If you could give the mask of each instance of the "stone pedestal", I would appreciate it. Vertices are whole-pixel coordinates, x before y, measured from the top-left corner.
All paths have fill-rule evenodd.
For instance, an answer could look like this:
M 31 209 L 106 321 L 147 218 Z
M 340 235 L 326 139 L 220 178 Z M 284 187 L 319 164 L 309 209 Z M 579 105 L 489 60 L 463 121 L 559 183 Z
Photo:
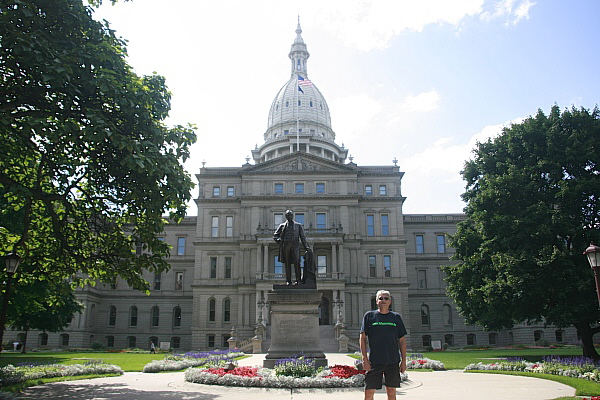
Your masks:
M 314 358 L 318 366 L 327 366 L 327 361 L 320 345 L 318 313 L 318 308 L 321 301 L 322 294 L 315 289 L 299 288 L 300 284 L 292 289 L 274 287 L 275 291 L 267 293 L 267 298 L 270 306 L 271 322 L 271 344 L 268 350 L 263 366 L 267 368 L 273 368 L 277 360 L 303 354 L 307 357 Z

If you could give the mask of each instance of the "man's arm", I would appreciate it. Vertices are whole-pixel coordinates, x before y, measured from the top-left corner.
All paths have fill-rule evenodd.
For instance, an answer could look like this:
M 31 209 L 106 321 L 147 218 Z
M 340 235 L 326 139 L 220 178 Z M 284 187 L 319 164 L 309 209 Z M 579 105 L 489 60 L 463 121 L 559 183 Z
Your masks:
M 406 353 L 406 340 L 404 336 L 399 339 L 399 344 L 401 356 L 402 358 L 400 368 L 400 372 L 404 373 L 405 372 L 407 368 Z
M 367 354 L 367 338 L 365 332 L 361 332 L 360 335 L 360 348 L 362 356 L 363 369 L 367 371 L 371 369 L 370 363 Z
M 281 240 L 281 236 L 283 229 L 284 224 L 280 224 L 274 233 L 273 238 L 278 244 Z

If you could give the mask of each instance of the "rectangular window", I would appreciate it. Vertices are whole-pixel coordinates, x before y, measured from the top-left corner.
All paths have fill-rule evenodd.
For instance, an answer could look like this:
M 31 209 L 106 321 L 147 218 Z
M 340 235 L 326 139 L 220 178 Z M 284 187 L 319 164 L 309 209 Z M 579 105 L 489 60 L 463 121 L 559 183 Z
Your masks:
M 226 237 L 233 237 L 233 216 L 226 216 Z
M 131 336 L 127 338 L 128 347 L 131 348 L 135 348 L 136 346 L 136 337 Z
M 175 290 L 183 290 L 183 281 L 184 273 L 182 272 L 176 272 L 175 286 Z
M 161 274 L 160 272 L 156 272 L 154 276 L 154 290 L 161 290 Z
M 179 337 L 172 337 L 171 340 L 171 347 L 175 349 L 179 349 L 181 346 L 181 338 Z
M 214 188 L 213 186 L 213 197 L 220 197 L 220 188 L 219 186 L 215 186 Z
M 177 240 L 177 255 L 185 255 L 185 250 L 186 238 L 184 237 L 178 237 Z
M 235 190 L 233 186 L 228 186 L 227 189 L 227 197 L 234 197 L 235 193 Z
M 373 236 L 375 235 L 374 228 L 374 215 L 367 215 L 367 236 Z
M 376 256 L 372 255 L 373 256 L 368 256 L 369 272 L 369 277 L 377 277 L 376 258 Z
M 224 262 L 225 260 L 225 278 L 227 279 L 232 278 L 232 257 L 225 257 Z
M 327 256 L 325 255 L 318 255 L 317 258 L 317 273 L 319 274 L 323 274 L 323 275 L 327 273 Z
M 316 228 L 319 229 L 326 229 L 327 226 L 326 213 L 316 213 Z
M 391 256 L 389 255 L 384 255 L 383 257 L 384 277 L 391 277 Z
M 304 193 L 304 183 L 296 183 L 295 186 L 295 192 L 296 194 L 300 194 Z
M 294 217 L 295 221 L 303 225 L 305 224 L 305 214 L 303 213 L 296 213 Z
M 142 255 L 143 249 L 143 247 L 141 243 L 140 242 L 136 242 L 135 247 L 135 254 L 138 256 Z
M 416 246 L 416 253 L 421 254 L 425 253 L 424 252 L 424 239 L 423 235 L 417 235 L 415 236 Z
M 418 284 L 417 288 L 420 289 L 427 289 L 427 277 L 426 270 L 419 270 L 417 271 L 418 277 Z
M 372 196 L 373 194 L 373 189 L 372 185 L 365 185 L 365 195 L 368 196 Z
M 283 274 L 283 264 L 279 261 L 279 257 L 278 256 L 274 256 L 274 273 L 276 276 L 277 277 L 281 277 Z
M 274 216 L 274 227 L 276 228 L 282 223 L 285 221 L 283 213 L 275 213 Z
M 440 253 L 444 253 L 446 252 L 445 239 L 445 235 L 437 235 L 437 252 Z
M 218 237 L 219 231 L 219 218 L 218 216 L 214 216 L 212 217 L 211 228 L 211 237 Z
M 389 217 L 387 214 L 383 214 L 382 216 L 381 214 L 381 232 L 382 236 L 389 236 Z
M 106 337 L 107 341 L 107 347 L 111 348 L 114 347 L 114 336 L 108 336 Z
M 325 183 L 316 183 L 315 193 L 316 192 L 318 194 L 324 194 L 325 192 Z
M 207 338 L 207 344 L 209 348 L 214 348 L 215 346 L 215 335 L 208 335 Z
M 210 278 L 212 279 L 216 279 L 217 277 L 217 258 L 215 257 L 210 257 Z
M 275 183 L 274 186 L 274 194 L 283 194 L 284 192 L 283 187 L 283 183 Z
M 385 185 L 379 185 L 379 194 L 382 196 L 386 196 L 387 194 L 387 186 Z
M 135 306 L 130 309 L 130 326 L 132 327 L 136 327 L 138 323 L 138 310 Z

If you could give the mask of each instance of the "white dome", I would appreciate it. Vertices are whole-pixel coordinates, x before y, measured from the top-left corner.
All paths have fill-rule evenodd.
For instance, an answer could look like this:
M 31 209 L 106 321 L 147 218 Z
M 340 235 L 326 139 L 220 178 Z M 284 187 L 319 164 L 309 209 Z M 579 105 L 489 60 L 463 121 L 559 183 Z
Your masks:
M 273 101 L 269 112 L 267 129 L 263 136 L 266 143 L 252 151 L 254 162 L 259 163 L 298 151 L 309 153 L 338 162 L 344 162 L 349 151 L 335 144 L 335 134 L 332 129 L 329 108 L 324 97 L 315 84 L 308 79 L 307 66 L 307 61 L 310 55 L 301 36 L 302 31 L 298 22 L 295 40 L 288 55 L 291 61 L 291 77 L 278 92 Z

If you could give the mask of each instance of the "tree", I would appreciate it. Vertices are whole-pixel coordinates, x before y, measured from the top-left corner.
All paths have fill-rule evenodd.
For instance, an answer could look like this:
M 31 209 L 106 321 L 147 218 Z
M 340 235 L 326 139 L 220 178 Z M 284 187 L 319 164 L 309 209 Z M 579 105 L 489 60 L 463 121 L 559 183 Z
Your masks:
M 142 276 L 143 270 L 160 271 L 167 269 L 168 246 L 155 236 L 163 230 L 166 213 L 176 222 L 184 216 L 193 183 L 181 164 L 189 157 L 189 147 L 196 141 L 192 126 L 167 127 L 163 121 L 168 116 L 171 96 L 161 75 L 137 76 L 127 63 L 125 44 L 106 23 L 92 19 L 92 9 L 83 5 L 81 0 L 3 0 L 0 6 L 0 122 L 0 193 L 4 194 L 0 216 L 0 254 L 15 251 L 21 255 L 30 272 L 19 274 L 21 283 L 47 279 L 57 282 L 67 278 L 77 284 L 114 281 L 121 276 L 131 287 L 148 291 L 149 286 Z
M 450 242 L 456 249 L 455 259 L 460 261 L 457 265 L 444 267 L 449 294 L 468 323 L 480 325 L 489 330 L 510 329 L 516 322 L 541 322 L 559 327 L 575 326 L 582 340 L 584 355 L 597 357 L 591 337 L 600 330 L 597 324 L 600 317 L 592 272 L 582 253 L 592 240 L 598 240 L 600 233 L 600 112 L 596 106 L 592 111 L 581 108 L 562 111 L 555 105 L 547 117 L 540 109 L 536 116 L 504 129 L 498 137 L 476 145 L 473 159 L 466 162 L 462 175 L 467 184 L 463 197 L 467 219 L 459 224 Z
M 69 282 L 63 281 L 56 283 L 46 280 L 38 280 L 17 285 L 12 295 L 7 317 L 8 324 L 14 329 L 24 331 L 25 337 L 22 346 L 22 353 L 26 352 L 27 334 L 30 329 L 52 332 L 59 332 L 69 325 L 75 313 L 81 313 L 84 307 L 76 298 L 75 294 Z

